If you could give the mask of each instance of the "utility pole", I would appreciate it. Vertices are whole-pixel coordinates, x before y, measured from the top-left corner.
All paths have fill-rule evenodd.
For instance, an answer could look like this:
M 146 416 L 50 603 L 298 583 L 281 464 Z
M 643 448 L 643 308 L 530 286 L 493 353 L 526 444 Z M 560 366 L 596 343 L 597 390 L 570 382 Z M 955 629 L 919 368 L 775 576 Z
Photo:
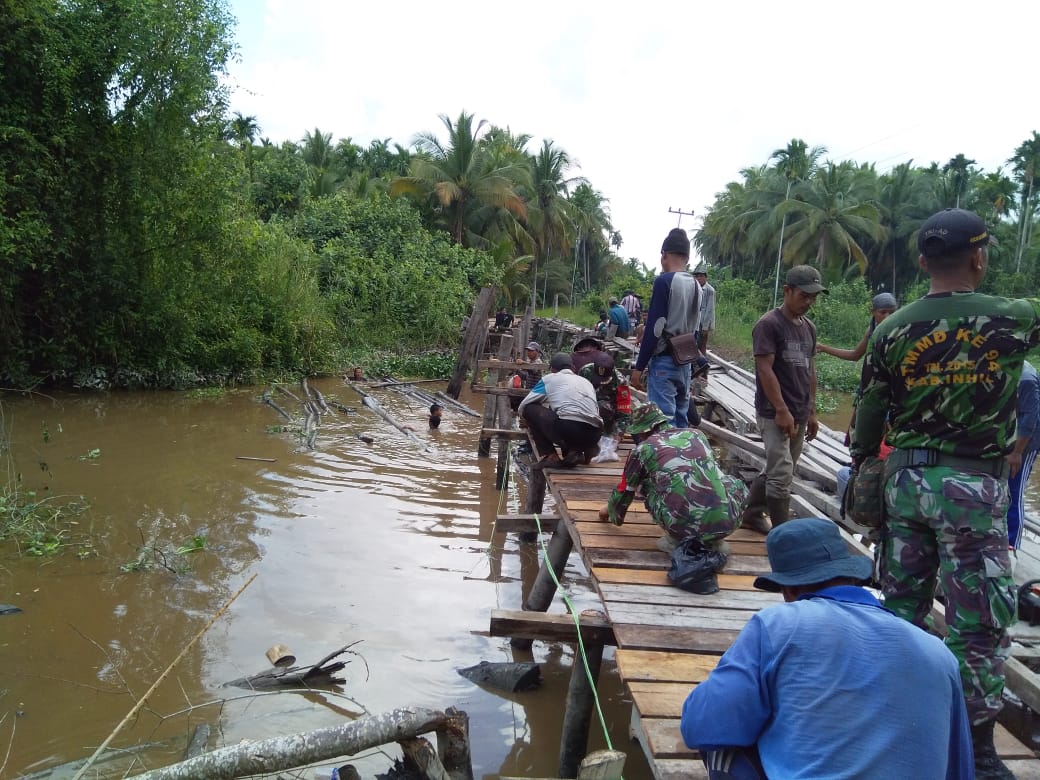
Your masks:
M 681 226 L 681 222 L 682 216 L 694 216 L 694 211 L 684 211 L 680 208 L 676 209 L 669 207 L 668 209 L 669 213 L 677 214 L 679 215 L 677 223 L 677 227 Z

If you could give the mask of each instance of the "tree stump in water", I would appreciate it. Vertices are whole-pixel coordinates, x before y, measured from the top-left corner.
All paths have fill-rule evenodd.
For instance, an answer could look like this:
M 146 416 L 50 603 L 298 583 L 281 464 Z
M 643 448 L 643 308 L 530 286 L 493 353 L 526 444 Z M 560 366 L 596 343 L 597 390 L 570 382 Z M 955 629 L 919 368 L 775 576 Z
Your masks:
M 534 689 L 540 685 L 541 681 L 539 664 L 530 663 L 512 663 L 506 662 L 496 663 L 483 661 L 474 666 L 458 670 L 460 675 L 480 685 L 511 693 Z

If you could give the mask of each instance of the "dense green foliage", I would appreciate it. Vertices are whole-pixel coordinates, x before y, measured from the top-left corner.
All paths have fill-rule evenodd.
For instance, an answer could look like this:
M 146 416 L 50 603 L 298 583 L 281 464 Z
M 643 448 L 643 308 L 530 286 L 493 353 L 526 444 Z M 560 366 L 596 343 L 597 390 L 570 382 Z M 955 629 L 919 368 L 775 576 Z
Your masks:
M 1038 288 L 1040 243 L 1033 230 L 1037 219 L 1040 176 L 1040 134 L 1034 131 L 1007 159 L 1012 173 L 982 171 L 961 153 L 942 165 L 934 162 L 925 168 L 903 163 L 886 173 L 878 173 L 873 164 L 825 161 L 826 150 L 795 139 L 771 155 L 772 164 L 743 169 L 743 181 L 731 182 L 717 197 L 694 241 L 701 254 L 736 275 L 774 286 L 778 263 L 782 269 L 802 262 L 818 266 L 830 282 L 863 277 L 869 290 L 891 290 L 901 297 L 919 280 L 916 245 L 917 230 L 926 217 L 947 206 L 973 209 L 985 219 L 1001 243 L 990 251 L 991 272 L 983 289 L 1016 295 Z
M 420 132 L 410 150 L 378 139 L 365 148 L 317 129 L 277 146 L 262 138 L 254 117 L 229 114 L 221 78 L 233 49 L 231 20 L 223 0 L 113 0 L 101 4 L 75 0 L 4 0 L 0 23 L 0 166 L 0 383 L 24 388 L 47 382 L 90 387 L 172 387 L 250 381 L 269 374 L 335 371 L 352 348 L 441 348 L 456 342 L 458 325 L 481 285 L 501 284 L 502 299 L 518 309 L 535 299 L 575 298 L 607 281 L 622 240 L 608 222 L 605 199 L 582 179 L 570 177 L 571 157 L 548 141 L 534 154 L 525 150 L 531 138 L 476 121 L 464 111 L 455 121 L 443 118 L 447 139 Z
M 254 116 L 230 115 L 223 76 L 234 47 L 226 0 L 4 0 L 0 21 L 0 277 L 0 385 L 26 388 L 45 382 L 90 387 L 179 387 L 253 381 L 267 376 L 338 371 L 357 349 L 439 351 L 456 343 L 459 323 L 481 285 L 497 284 L 501 301 L 518 312 L 530 305 L 580 307 L 593 320 L 608 298 L 632 289 L 648 301 L 654 273 L 618 256 L 624 239 L 611 223 L 607 199 L 579 175 L 570 154 L 549 140 L 530 150 L 532 136 L 495 126 L 467 112 L 441 117 L 442 133 L 419 132 L 408 148 L 378 139 L 364 147 L 316 128 L 278 146 L 263 138 Z M 824 152 L 797 140 L 773 154 L 775 165 L 749 169 L 719 196 L 695 239 L 702 255 L 733 276 L 726 296 L 742 305 L 718 316 L 743 321 L 770 304 L 775 263 L 818 262 L 830 281 L 863 276 L 869 289 L 894 288 L 902 298 L 919 280 L 912 246 L 920 219 L 944 204 L 974 207 L 994 225 L 1002 245 L 993 251 L 987 288 L 1014 295 L 1037 289 L 1036 217 L 1040 136 L 1035 133 L 1009 157 L 1011 177 L 979 170 L 963 155 L 925 169 L 903 165 L 881 175 L 870 165 L 821 162 Z

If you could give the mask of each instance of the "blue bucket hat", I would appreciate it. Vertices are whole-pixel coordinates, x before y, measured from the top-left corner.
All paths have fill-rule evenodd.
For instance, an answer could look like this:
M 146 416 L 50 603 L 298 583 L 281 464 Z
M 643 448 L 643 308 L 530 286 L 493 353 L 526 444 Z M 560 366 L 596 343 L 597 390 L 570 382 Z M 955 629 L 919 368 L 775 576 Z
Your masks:
M 771 530 L 766 539 L 766 549 L 772 573 L 756 577 L 754 588 L 778 593 L 783 586 L 797 586 L 818 584 L 837 577 L 847 577 L 859 581 L 869 580 L 873 570 L 873 563 L 869 558 L 851 553 L 834 522 L 822 518 L 802 518 L 788 521 Z

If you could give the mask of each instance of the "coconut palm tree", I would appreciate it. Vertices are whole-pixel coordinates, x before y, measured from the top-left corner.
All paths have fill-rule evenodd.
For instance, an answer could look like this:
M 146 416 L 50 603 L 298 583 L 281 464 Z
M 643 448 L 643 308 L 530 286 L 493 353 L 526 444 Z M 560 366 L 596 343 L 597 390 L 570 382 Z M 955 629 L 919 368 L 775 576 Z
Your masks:
M 323 133 L 316 127 L 313 132 L 307 131 L 301 141 L 301 154 L 309 169 L 308 190 L 311 197 L 317 198 L 331 196 L 338 190 L 343 178 L 343 170 L 339 164 L 331 133 Z
M 487 150 L 481 143 L 481 133 L 487 123 L 483 119 L 474 126 L 473 115 L 462 111 L 454 122 L 446 115 L 439 116 L 447 131 L 447 140 L 443 142 L 432 133 L 424 132 L 415 137 L 413 145 L 420 154 L 410 162 L 409 175 L 393 179 L 390 191 L 392 195 L 408 194 L 431 202 L 445 222 L 453 241 L 463 247 L 483 242 L 483 237 L 467 231 L 467 220 L 482 205 L 505 209 L 517 217 L 526 217 L 526 205 L 514 186 L 518 172 L 514 166 L 497 167 L 490 165 Z
M 883 235 L 874 187 L 876 180 L 872 167 L 857 167 L 850 163 L 829 163 L 815 177 L 798 185 L 793 198 L 784 201 L 777 209 L 782 215 L 795 214 L 803 218 L 793 221 L 783 256 L 789 265 L 814 259 L 823 272 L 829 270 L 843 275 L 855 266 L 861 274 L 866 272 L 867 256 L 859 240 L 867 238 L 879 242 Z
M 254 116 L 245 116 L 240 112 L 235 112 L 229 127 L 231 138 L 237 142 L 243 154 L 247 169 L 252 179 L 252 145 L 261 130 Z
M 969 183 L 972 173 L 970 167 L 976 163 L 974 159 L 969 160 L 961 153 L 952 158 L 944 165 L 942 170 L 947 176 L 953 191 L 955 208 L 960 208 L 961 200 Z
M 808 180 L 816 171 L 819 160 L 828 150 L 822 146 L 815 146 L 810 149 L 805 141 L 796 138 L 791 140 L 785 148 L 775 150 L 769 158 L 776 161 L 775 170 L 781 174 L 786 181 L 785 201 L 790 198 L 791 188 L 795 183 Z M 773 305 L 776 306 L 779 292 L 779 283 L 784 236 L 787 222 L 787 212 L 783 212 L 778 243 Z
M 577 238 L 578 208 L 567 199 L 570 190 L 579 184 L 586 183 L 584 177 L 567 177 L 567 173 L 573 164 L 566 151 L 554 146 L 552 141 L 545 139 L 537 154 L 529 158 L 530 172 L 530 193 L 527 219 L 529 230 L 535 244 L 535 260 L 532 267 L 532 288 L 537 287 L 537 276 L 539 265 L 544 265 L 553 256 L 570 256 L 570 251 Z
M 1036 183 L 1040 173 L 1040 133 L 1033 131 L 1032 136 L 1017 147 L 1014 154 L 1008 161 L 1019 180 L 1022 195 L 1019 205 L 1019 239 L 1016 254 L 1016 272 L 1020 272 L 1023 255 L 1028 244 L 1036 207 Z

